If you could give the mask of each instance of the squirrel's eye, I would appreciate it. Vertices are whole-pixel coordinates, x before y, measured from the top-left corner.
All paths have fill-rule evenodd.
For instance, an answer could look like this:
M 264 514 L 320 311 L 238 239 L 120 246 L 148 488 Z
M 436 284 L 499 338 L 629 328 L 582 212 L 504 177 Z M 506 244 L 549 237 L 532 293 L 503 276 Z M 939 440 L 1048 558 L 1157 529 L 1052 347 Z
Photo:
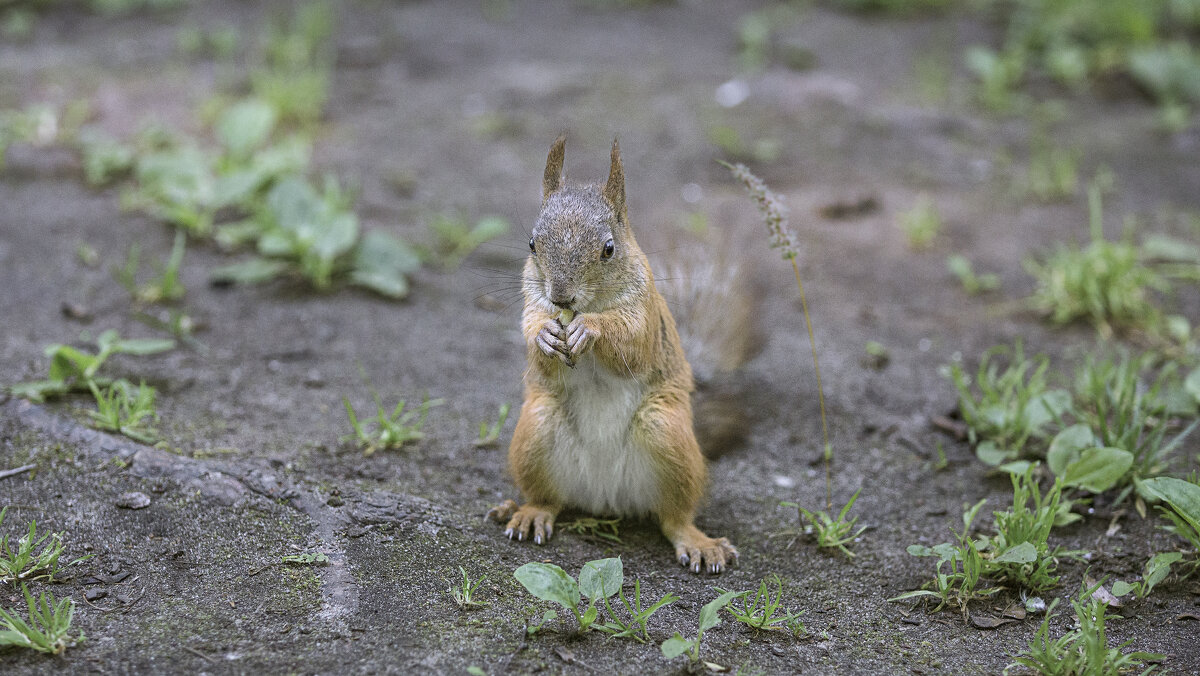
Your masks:
M 535 242 L 533 237 L 531 237 L 529 241 L 529 247 L 531 252 L 536 252 Z
M 611 258 L 614 252 L 614 241 L 610 238 L 605 242 L 602 254 L 602 258 L 606 259 Z

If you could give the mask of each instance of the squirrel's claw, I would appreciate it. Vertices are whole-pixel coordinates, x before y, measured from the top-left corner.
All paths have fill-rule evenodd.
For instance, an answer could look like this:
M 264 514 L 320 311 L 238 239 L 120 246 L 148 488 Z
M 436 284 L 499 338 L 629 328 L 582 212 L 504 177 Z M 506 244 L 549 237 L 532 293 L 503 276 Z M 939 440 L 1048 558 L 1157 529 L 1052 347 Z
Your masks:
M 571 352 L 565 340 L 566 335 L 561 324 L 554 318 L 545 323 L 535 338 L 535 343 L 542 352 L 550 357 L 559 359 L 569 367 L 574 367 L 574 363 L 571 357 Z
M 676 552 L 679 563 L 693 573 L 698 574 L 703 571 L 712 574 L 720 574 L 727 565 L 736 565 L 739 556 L 737 551 L 726 538 L 705 538 L 701 541 L 685 542 L 677 543 Z
M 590 348 L 599 336 L 599 332 L 589 326 L 583 315 L 577 315 L 566 328 L 566 345 L 571 355 L 581 354 Z

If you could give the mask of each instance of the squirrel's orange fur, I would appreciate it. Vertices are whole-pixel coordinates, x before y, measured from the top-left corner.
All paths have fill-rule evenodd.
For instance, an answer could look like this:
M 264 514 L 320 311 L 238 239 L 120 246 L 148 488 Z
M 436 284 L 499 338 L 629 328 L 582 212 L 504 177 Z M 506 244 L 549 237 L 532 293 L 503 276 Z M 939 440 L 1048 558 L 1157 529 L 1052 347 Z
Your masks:
M 693 377 L 669 309 L 656 288 L 650 268 L 628 224 L 623 169 L 617 142 L 613 144 L 609 179 L 604 186 L 566 186 L 562 176 L 565 139 L 561 136 L 550 149 L 544 176 L 542 209 L 530 238 L 531 253 L 524 270 L 525 300 L 522 327 L 528 346 L 525 397 L 509 451 L 510 469 L 527 502 L 520 506 L 510 500 L 488 512 L 495 520 L 505 522 L 508 536 L 544 543 L 552 536 L 555 517 L 565 507 L 616 515 L 654 515 L 681 563 L 694 571 L 718 572 L 737 559 L 737 551 L 725 538 L 710 538 L 694 526 L 694 518 L 706 484 L 707 470 L 693 430 L 691 399 Z M 575 314 L 565 327 L 557 319 L 565 308 Z

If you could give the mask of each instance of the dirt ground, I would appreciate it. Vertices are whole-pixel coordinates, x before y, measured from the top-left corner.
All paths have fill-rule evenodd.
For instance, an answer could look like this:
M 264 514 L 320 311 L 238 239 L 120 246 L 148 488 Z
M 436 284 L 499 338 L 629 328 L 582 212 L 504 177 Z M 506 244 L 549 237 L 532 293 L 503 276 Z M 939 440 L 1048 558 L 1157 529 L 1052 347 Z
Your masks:
M 75 600 L 85 643 L 53 659 L 26 650 L 0 653 L 4 673 L 466 673 L 680 673 L 686 660 L 665 660 L 656 643 L 694 629 L 698 611 L 721 588 L 745 590 L 778 573 L 788 607 L 802 612 L 809 636 L 758 635 L 728 619 L 704 637 L 703 659 L 749 673 L 998 673 L 1025 647 L 1040 618 L 980 631 L 953 612 L 933 614 L 885 599 L 918 586 L 930 575 L 929 561 L 906 554 L 908 544 L 947 541 L 966 503 L 1006 507 L 1011 487 L 929 420 L 954 410 L 956 395 L 938 368 L 1016 338 L 1065 364 L 1096 345 L 1091 328 L 1052 329 L 1008 303 L 1033 290 L 1022 260 L 1088 234 L 1083 198 L 1041 205 L 1019 191 L 1029 152 L 1030 120 L 987 116 L 966 103 L 962 47 L 995 37 L 991 26 L 962 17 L 866 18 L 813 6 L 782 30 L 781 39 L 812 51 L 814 68 L 740 74 L 734 22 L 761 3 L 733 1 L 612 9 L 574 2 L 512 1 L 503 17 L 485 14 L 486 2 L 363 2 L 339 4 L 338 59 L 314 163 L 358 185 L 362 223 L 421 242 L 435 213 L 499 214 L 515 225 L 508 237 L 482 247 L 455 273 L 423 268 L 408 300 L 396 304 L 348 287 L 322 295 L 286 282 L 230 289 L 208 286 L 207 272 L 228 259 L 209 245 L 190 246 L 183 269 L 186 310 L 204 323 L 200 348 L 114 361 L 112 371 L 159 387 L 163 449 L 88 430 L 82 397 L 40 406 L 14 399 L 0 403 L 0 469 L 35 463 L 36 470 L 0 481 L 11 522 L 64 531 L 69 558 L 93 554 L 51 589 Z M 567 174 L 578 181 L 603 179 L 612 137 L 621 138 L 633 226 L 657 270 L 680 252 L 673 235 L 693 212 L 739 235 L 736 252 L 762 279 L 763 350 L 735 379 L 753 420 L 746 446 L 711 463 L 712 487 L 698 525 L 737 544 L 741 565 L 716 578 L 685 572 L 652 523 L 623 523 L 620 545 L 562 531 L 545 547 L 509 541 L 481 517 L 492 504 L 516 495 L 504 454 L 515 414 L 493 450 L 472 447 L 479 425 L 504 402 L 519 406 L 524 362 L 516 284 L 549 142 L 568 130 Z M 136 240 L 148 260 L 165 259 L 173 235 L 165 225 L 120 210 L 119 189 L 87 189 L 71 152 L 16 145 L 0 180 L 0 384 L 44 377 L 43 346 L 116 327 L 123 335 L 148 336 L 110 272 Z M 0 108 L 89 97 L 104 129 L 127 135 L 146 117 L 195 132 L 195 111 L 227 77 L 212 61 L 178 55 L 178 26 L 234 24 L 251 36 L 282 3 L 198 2 L 168 13 L 108 18 L 68 7 L 45 11 L 27 43 L 0 43 Z M 1115 180 L 1104 225 L 1115 237 L 1124 216 L 1200 209 L 1200 135 L 1156 131 L 1152 106 L 1125 91 L 1067 97 L 1068 121 L 1052 127 L 1055 143 L 1080 149 L 1083 176 L 1107 166 Z M 867 526 L 850 559 L 777 534 L 797 525 L 782 499 L 822 508 L 824 487 L 815 383 L 791 271 L 766 245 L 754 207 L 715 160 L 726 157 L 708 133 L 722 124 L 778 148 L 778 158 L 749 164 L 788 201 L 804 252 L 801 258 L 829 409 L 837 505 L 862 488 L 855 512 Z M 521 563 L 545 559 L 575 574 L 586 560 L 618 555 L 652 599 L 671 591 L 682 598 L 651 619 L 652 645 L 572 633 L 563 618 L 526 640 L 523 625 L 543 609 L 511 576 Z M 1196 586 L 1170 581 L 1109 625 L 1110 641 L 1166 655 L 1163 668 L 1200 674 Z M 1092 575 L 1134 576 L 1150 554 L 1173 546 L 1169 536 L 1130 512 L 1106 535 L 1114 513 L 1101 501 L 1088 518 L 1053 535 L 1063 546 L 1089 550 Z M 441 396 L 419 445 L 367 457 L 339 439 L 350 431 L 341 401 L 370 404 L 365 372 L 386 401 Z M 934 250 L 914 254 L 896 223 L 922 192 L 932 196 L 947 226 Z M 1001 278 L 1000 293 L 970 298 L 945 269 L 945 256 L 955 251 Z M 446 592 L 461 566 L 484 582 L 481 610 L 460 610 Z M 844 220 L 821 217 L 822 206 L 872 196 L 879 208 Z M 747 86 L 747 100 L 729 109 L 716 103 L 717 87 L 736 77 Z M 1167 300 L 1174 312 L 1200 318 L 1200 296 L 1193 288 Z M 329 566 L 276 566 L 281 554 L 325 552 Z M 879 370 L 863 362 L 869 340 L 886 345 L 891 361 Z M 945 88 L 931 87 L 917 63 L 944 64 Z M 150 507 L 130 511 L 115 504 L 129 490 L 149 495 Z M 1085 569 L 1072 563 L 1057 596 L 1074 594 Z M 75 254 L 81 242 L 96 247 L 101 264 L 89 268 Z M 64 303 L 88 309 L 87 323 L 63 315 Z M 1194 460 L 1200 443 L 1195 435 L 1176 456 Z M 17 594 L 5 587 L 0 605 L 15 607 Z M 934 468 L 940 443 L 949 464 Z

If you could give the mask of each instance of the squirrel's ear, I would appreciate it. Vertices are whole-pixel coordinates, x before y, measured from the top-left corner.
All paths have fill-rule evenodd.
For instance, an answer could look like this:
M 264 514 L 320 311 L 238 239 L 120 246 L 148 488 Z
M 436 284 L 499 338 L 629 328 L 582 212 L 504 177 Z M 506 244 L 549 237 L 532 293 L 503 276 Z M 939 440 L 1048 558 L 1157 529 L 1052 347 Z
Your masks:
M 611 152 L 611 164 L 609 177 L 603 191 L 603 195 L 612 205 L 621 218 L 625 219 L 625 185 L 623 169 L 618 142 L 614 139 Z
M 562 187 L 563 181 L 563 170 L 566 135 L 562 134 L 555 141 L 549 151 L 543 181 L 543 201 L 548 200 L 551 195 Z

